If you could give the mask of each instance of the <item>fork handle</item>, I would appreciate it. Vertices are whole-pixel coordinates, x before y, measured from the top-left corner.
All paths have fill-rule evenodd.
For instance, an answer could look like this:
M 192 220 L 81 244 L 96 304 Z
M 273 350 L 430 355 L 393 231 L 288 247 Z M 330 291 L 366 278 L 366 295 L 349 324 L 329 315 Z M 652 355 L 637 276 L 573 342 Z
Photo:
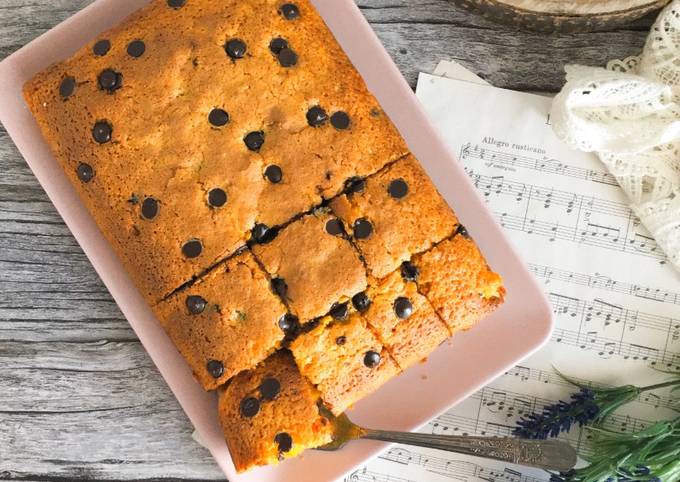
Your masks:
M 361 438 L 437 449 L 485 458 L 553 471 L 564 472 L 571 469 L 575 466 L 577 459 L 576 451 L 567 443 L 554 440 L 527 440 L 515 438 L 499 437 L 452 436 L 364 429 Z

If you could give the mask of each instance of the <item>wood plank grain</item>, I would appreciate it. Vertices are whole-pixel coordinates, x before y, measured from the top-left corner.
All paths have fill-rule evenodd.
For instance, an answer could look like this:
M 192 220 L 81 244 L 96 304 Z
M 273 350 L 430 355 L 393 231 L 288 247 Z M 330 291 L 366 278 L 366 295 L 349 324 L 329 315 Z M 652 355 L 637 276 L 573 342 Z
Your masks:
M 0 367 L 0 480 L 180 480 L 221 480 L 221 474 L 207 452 L 190 439 L 192 427 L 77 244 L 4 131 L 0 127 Z M 626 29 L 596 34 L 546 36 L 513 31 L 465 11 L 444 0 L 356 0 L 410 83 L 415 86 L 418 71 L 430 71 L 441 58 L 456 59 L 498 86 L 535 91 L 557 91 L 562 83 L 562 66 L 569 61 L 601 65 L 608 59 L 638 53 L 652 18 L 642 19 Z M 93 0 L 3 0 L 0 6 L 0 59 L 6 56 L 86 5 Z
M 557 92 L 564 83 L 564 64 L 577 62 L 588 65 L 604 65 L 608 59 L 625 57 L 639 53 L 647 33 L 635 31 L 546 36 L 541 34 L 521 33 L 499 29 L 492 32 L 477 28 L 458 27 L 453 29 L 443 25 L 395 23 L 372 25 L 411 85 L 415 87 L 418 71 L 431 72 L 440 59 L 456 60 L 498 87 L 528 91 Z
M 48 475 L 52 478 L 79 478 L 88 480 L 141 479 L 163 476 L 218 480 L 223 478 L 208 452 L 191 439 L 192 429 L 180 407 L 138 342 L 101 342 L 91 343 L 36 342 L 0 342 L 0 364 L 4 369 L 0 376 L 0 480 Z

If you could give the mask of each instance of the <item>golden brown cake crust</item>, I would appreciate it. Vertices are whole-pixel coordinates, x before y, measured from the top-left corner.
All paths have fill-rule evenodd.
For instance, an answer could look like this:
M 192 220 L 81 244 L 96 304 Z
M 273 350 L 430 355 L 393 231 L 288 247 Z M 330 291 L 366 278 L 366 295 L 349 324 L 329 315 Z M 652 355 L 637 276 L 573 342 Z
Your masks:
M 246 251 L 218 267 L 191 287 L 178 293 L 155 307 L 156 313 L 162 325 L 193 370 L 195 376 L 206 390 L 216 388 L 241 371 L 253 367 L 263 360 L 280 345 L 285 335 L 278 325 L 280 319 L 286 312 L 286 308 L 271 291 L 269 280 L 253 258 L 251 253 Z
M 314 448 L 330 442 L 332 433 L 330 424 L 327 419 L 320 415 L 317 403 L 319 399 L 318 391 L 300 374 L 289 352 L 279 351 L 253 370 L 244 372 L 235 377 L 230 384 L 219 390 L 219 417 L 234 465 L 239 473 L 259 465 L 276 464 L 281 459 L 294 457 L 307 448 Z
M 155 0 L 118 26 L 100 36 L 71 58 L 40 73 L 25 86 L 24 95 L 53 152 L 142 293 L 153 304 L 219 260 L 243 246 L 256 222 L 279 225 L 340 191 L 347 177 L 371 174 L 407 151 L 403 141 L 308 0 L 297 1 L 300 17 L 288 21 L 278 12 L 282 0 L 191 0 L 179 9 L 169 8 L 167 0 Z M 328 119 L 338 111 L 349 114 L 347 129 L 337 129 L 329 119 L 317 128 L 308 124 L 306 112 L 316 104 L 325 109 Z M 270 48 L 270 42 L 280 36 L 297 55 L 297 65 L 284 67 Z M 225 52 L 225 44 L 236 37 L 247 44 L 244 57 L 233 61 Z M 111 141 L 100 144 L 93 139 L 93 126 L 103 120 L 112 128 Z M 248 149 L 243 139 L 249 132 L 264 132 L 264 145 L 256 152 Z M 181 248 L 190 240 L 200 240 L 202 251 L 193 259 L 184 255 Z M 214 108 L 228 112 L 228 124 L 217 127 L 208 120 Z M 281 181 L 275 184 L 263 176 L 267 167 L 276 164 L 283 170 Z M 228 197 L 219 208 L 207 202 L 212 189 L 221 189 Z M 76 174 L 81 163 L 92 167 L 93 178 L 84 184 Z M 157 203 L 153 220 L 142 216 L 142 205 L 149 198 Z M 60 93 L 61 83 L 72 77 L 76 86 L 66 99 Z M 94 54 L 95 41 L 108 40 L 111 48 L 103 55 Z M 143 41 L 144 53 L 135 52 L 133 41 Z M 102 85 L 99 77 L 110 69 Z
M 377 278 L 382 278 L 397 269 L 402 262 L 410 259 L 412 255 L 427 250 L 435 243 L 451 235 L 458 221 L 451 209 L 439 194 L 427 175 L 413 156 L 409 155 L 395 163 L 376 175 L 366 180 L 363 191 L 345 195 L 331 201 L 331 207 L 335 214 L 342 218 L 365 259 L 371 275 Z
M 335 218 L 322 210 L 297 220 L 282 230 L 274 240 L 267 244 L 253 246 L 253 253 L 261 262 L 271 277 L 283 280 L 287 286 L 286 299 L 291 309 L 299 318 L 302 323 L 326 314 L 334 303 L 343 301 L 366 288 L 365 269 L 356 252 L 349 242 L 340 235 L 329 234 L 327 226 L 329 222 L 335 222 Z
M 420 292 L 424 294 L 453 332 L 462 329 L 468 329 L 502 304 L 505 294 L 501 277 L 490 269 L 474 241 L 460 233 L 445 240 L 429 251 L 415 257 L 413 262 L 420 272 L 417 282 Z
M 376 390 L 398 372 L 398 367 L 380 341 L 368 328 L 364 320 L 356 313 L 351 313 L 346 321 L 334 321 L 330 316 L 324 317 L 314 329 L 302 335 L 291 344 L 291 349 L 301 373 L 309 379 L 319 390 L 324 401 L 335 414 L 340 414 L 354 403 Z
M 419 294 L 415 283 L 405 281 L 398 270 L 384 279 L 371 281 L 367 292 L 371 302 L 368 309 L 362 316 L 384 344 L 401 369 L 404 370 L 424 359 L 452 334 L 439 317 L 425 297 Z

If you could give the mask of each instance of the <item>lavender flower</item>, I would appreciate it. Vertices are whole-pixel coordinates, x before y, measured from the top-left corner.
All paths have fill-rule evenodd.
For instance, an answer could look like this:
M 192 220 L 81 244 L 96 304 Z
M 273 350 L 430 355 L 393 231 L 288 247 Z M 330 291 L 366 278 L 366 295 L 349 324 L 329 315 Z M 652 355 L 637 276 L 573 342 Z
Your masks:
M 575 425 L 582 426 L 594 420 L 600 412 L 596 399 L 594 390 L 582 387 L 579 392 L 572 395 L 570 402 L 560 401 L 554 404 L 544 407 L 540 414 L 532 414 L 519 420 L 513 434 L 521 438 L 536 439 L 546 439 L 550 437 L 555 437 L 562 432 L 567 432 Z
M 563 378 L 581 389 L 576 393 L 571 395 L 570 401 L 559 401 L 543 408 L 541 412 L 533 414 L 520 418 L 513 432 L 515 436 L 531 439 L 544 439 L 558 436 L 561 432 L 569 432 L 573 426 L 581 427 L 588 424 L 599 424 L 618 408 L 637 398 L 642 392 L 667 387 L 680 387 L 680 379 L 676 377 L 670 381 L 644 387 L 625 385 L 611 388 L 601 387 L 588 387 L 578 383 L 560 373 Z

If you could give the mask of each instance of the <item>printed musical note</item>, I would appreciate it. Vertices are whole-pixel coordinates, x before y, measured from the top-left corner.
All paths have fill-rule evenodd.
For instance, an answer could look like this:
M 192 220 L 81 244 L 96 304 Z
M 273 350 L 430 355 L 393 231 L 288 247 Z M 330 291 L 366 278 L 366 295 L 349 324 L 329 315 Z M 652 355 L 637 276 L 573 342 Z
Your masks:
M 538 158 L 512 153 L 512 154 L 497 150 L 486 148 L 472 147 L 472 143 L 467 143 L 460 152 L 460 160 L 467 163 L 475 164 L 475 160 L 493 161 L 494 164 L 505 167 L 508 166 L 541 172 L 544 173 L 556 174 L 613 186 L 617 186 L 618 184 L 615 177 L 602 169 L 584 168 L 563 163 L 557 160 L 546 157 Z
M 353 473 L 345 479 L 345 482 L 418 482 L 413 480 L 382 473 L 374 472 L 368 470 L 364 468 Z
M 605 302 L 600 299 L 585 300 L 550 292 L 548 295 L 553 307 L 555 314 L 567 317 L 582 319 L 588 322 L 598 320 L 603 328 L 613 324 L 620 324 L 624 327 L 643 327 L 663 333 L 667 333 L 675 329 L 680 329 L 680 319 L 631 309 Z
M 564 387 L 573 388 L 573 384 L 562 377 L 552 370 L 546 370 L 518 365 L 505 373 L 506 377 L 514 378 L 523 382 L 534 381 L 547 385 L 549 384 Z M 638 402 L 642 404 L 646 404 L 656 408 L 672 408 L 676 405 L 671 397 L 662 396 L 649 392 L 641 394 L 638 398 Z M 582 385 L 593 385 L 592 381 L 576 377 L 570 378 Z
M 655 241 L 642 228 L 627 204 L 593 196 L 586 196 L 546 187 L 511 180 L 504 176 L 489 176 L 479 173 L 478 169 L 466 166 L 465 170 L 483 194 L 501 225 L 508 229 L 522 231 L 530 235 L 547 236 L 549 243 L 558 240 L 630 253 L 655 259 L 665 265 L 666 257 L 658 248 Z M 550 211 L 559 208 L 559 215 L 556 219 Z M 504 211 L 498 211 L 495 206 L 502 206 Z
M 676 292 L 664 289 L 652 287 L 615 280 L 605 275 L 599 273 L 595 273 L 591 275 L 579 273 L 538 264 L 528 263 L 529 268 L 535 275 L 548 281 L 553 279 L 588 287 L 596 288 L 655 301 L 680 305 L 680 291 Z
M 489 465 L 482 465 L 476 461 L 464 460 L 461 455 L 451 454 L 449 459 L 439 456 L 427 456 L 419 449 L 411 448 L 407 449 L 394 447 L 379 457 L 383 460 L 402 465 L 406 459 L 410 464 L 423 467 L 427 471 L 436 473 L 443 476 L 460 480 L 466 480 L 470 478 L 482 479 L 491 482 L 509 481 L 516 482 L 538 482 L 542 480 L 535 477 L 525 476 L 513 468 L 507 467 L 496 469 Z

